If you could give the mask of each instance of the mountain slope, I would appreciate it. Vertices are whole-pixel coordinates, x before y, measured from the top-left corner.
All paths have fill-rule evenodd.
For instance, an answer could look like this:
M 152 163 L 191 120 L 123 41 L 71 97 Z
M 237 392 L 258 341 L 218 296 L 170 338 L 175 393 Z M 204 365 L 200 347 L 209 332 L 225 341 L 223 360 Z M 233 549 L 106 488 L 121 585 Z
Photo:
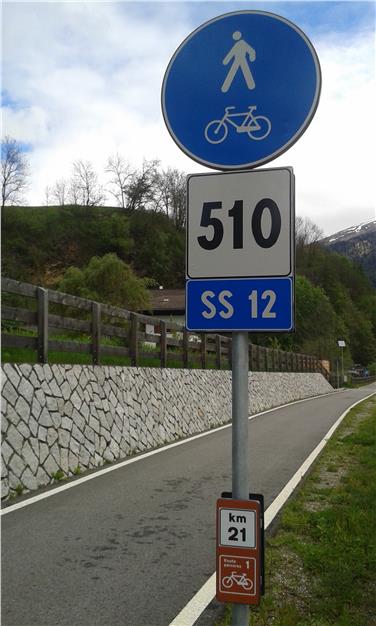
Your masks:
M 362 268 L 373 284 L 376 288 L 376 220 L 369 222 L 360 224 L 338 232 L 321 240 L 320 243 L 331 250 L 336 252 L 346 257 L 355 262 L 359 263 Z

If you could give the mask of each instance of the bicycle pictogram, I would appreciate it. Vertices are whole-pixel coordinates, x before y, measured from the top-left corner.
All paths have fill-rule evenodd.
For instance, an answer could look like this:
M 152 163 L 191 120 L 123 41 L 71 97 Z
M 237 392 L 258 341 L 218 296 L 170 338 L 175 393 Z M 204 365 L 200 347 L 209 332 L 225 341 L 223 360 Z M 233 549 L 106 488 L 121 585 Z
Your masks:
M 256 105 L 250 105 L 247 112 L 237 112 L 229 113 L 236 107 L 232 106 L 226 107 L 222 119 L 218 119 L 210 121 L 205 128 L 204 134 L 207 141 L 213 144 L 218 144 L 224 141 L 228 134 L 229 124 L 235 128 L 237 133 L 247 133 L 250 139 L 257 140 L 265 139 L 269 134 L 271 130 L 271 122 L 266 116 L 253 114 L 257 107 Z M 233 118 L 244 117 L 243 121 L 239 124 Z
M 239 586 L 243 588 L 244 590 L 249 591 L 253 588 L 253 583 L 250 579 L 246 577 L 245 573 L 236 574 L 238 573 L 234 572 L 227 576 L 222 579 L 222 584 L 224 588 L 230 589 L 234 584 Z

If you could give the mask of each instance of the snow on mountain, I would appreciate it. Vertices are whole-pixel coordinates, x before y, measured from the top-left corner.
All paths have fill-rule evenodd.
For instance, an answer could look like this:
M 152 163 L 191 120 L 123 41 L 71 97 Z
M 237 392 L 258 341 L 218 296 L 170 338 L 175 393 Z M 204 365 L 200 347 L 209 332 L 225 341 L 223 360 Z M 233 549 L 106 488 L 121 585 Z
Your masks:
M 363 222 L 359 224 L 340 231 L 321 240 L 320 243 L 332 250 L 360 264 L 368 277 L 376 288 L 376 220 L 369 222 Z
M 332 235 L 321 240 L 321 244 L 322 243 L 326 245 L 332 243 L 341 239 L 348 240 L 354 237 L 366 235 L 369 235 L 376 232 L 376 220 L 374 220 L 370 222 L 363 222 L 355 226 L 350 227 Z

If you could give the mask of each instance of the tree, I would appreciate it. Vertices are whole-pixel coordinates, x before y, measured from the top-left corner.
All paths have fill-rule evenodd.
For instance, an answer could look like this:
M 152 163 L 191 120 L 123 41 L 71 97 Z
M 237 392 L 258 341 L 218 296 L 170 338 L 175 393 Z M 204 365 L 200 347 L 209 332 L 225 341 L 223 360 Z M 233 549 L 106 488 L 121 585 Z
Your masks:
M 82 269 L 75 267 L 69 267 L 59 285 L 59 289 L 65 292 L 112 305 L 133 310 L 144 309 L 149 306 L 149 296 L 143 279 L 138 279 L 129 265 L 119 259 L 116 254 L 109 253 L 101 257 L 92 257 L 88 265 Z
M 186 175 L 175 168 L 168 168 L 168 169 L 158 173 L 156 180 L 156 187 L 157 191 L 156 198 L 156 209 L 165 211 L 173 220 L 177 227 L 184 228 L 186 221 Z
M 79 160 L 74 162 L 73 167 L 73 177 L 71 183 L 71 194 L 75 204 L 79 204 L 85 206 L 97 206 L 103 203 L 105 197 L 103 189 L 99 184 L 97 175 L 93 168 L 92 164 L 88 161 Z
M 142 209 L 155 208 L 157 182 L 159 161 L 157 160 L 144 160 L 141 169 L 134 168 L 122 157 L 117 153 L 116 155 L 109 157 L 105 171 L 113 177 L 109 180 L 110 189 L 110 193 L 116 198 L 118 205 L 133 212 Z
M 296 242 L 297 248 L 305 247 L 315 243 L 319 241 L 323 236 L 323 231 L 309 218 L 304 218 L 297 216 L 295 220 Z
M 52 195 L 56 202 L 60 206 L 65 206 L 67 198 L 68 184 L 66 179 L 62 178 L 57 180 L 52 190 Z
M 321 358 L 331 358 L 336 349 L 336 340 L 338 336 L 343 335 L 347 338 L 346 329 L 341 319 L 338 318 L 329 298 L 321 287 L 315 286 L 305 277 L 297 275 L 295 284 L 296 298 L 296 331 L 293 337 L 293 344 L 295 349 L 317 355 Z
M 134 172 L 129 181 L 126 188 L 127 200 L 127 209 L 134 211 L 142 209 L 146 209 L 152 207 L 155 197 L 156 185 L 157 181 L 159 161 L 157 160 L 144 160 L 141 169 Z
M 45 204 L 47 207 L 50 206 L 50 202 L 52 193 L 51 190 L 50 186 L 47 185 L 45 188 Z
M 115 198 L 119 206 L 120 206 L 124 209 L 127 205 L 127 189 L 130 182 L 135 176 L 136 172 L 126 160 L 118 154 L 109 157 L 105 171 L 112 176 L 111 180 L 109 182 L 110 188 L 110 192 Z
M 2 204 L 2 209 L 7 205 L 19 205 L 24 201 L 22 194 L 28 188 L 29 165 L 25 155 L 22 151 L 18 142 L 6 135 L 1 145 L 1 182 Z
M 80 191 L 78 186 L 78 182 L 76 178 L 72 177 L 69 182 L 68 195 L 69 199 L 69 203 L 76 206 L 80 204 Z

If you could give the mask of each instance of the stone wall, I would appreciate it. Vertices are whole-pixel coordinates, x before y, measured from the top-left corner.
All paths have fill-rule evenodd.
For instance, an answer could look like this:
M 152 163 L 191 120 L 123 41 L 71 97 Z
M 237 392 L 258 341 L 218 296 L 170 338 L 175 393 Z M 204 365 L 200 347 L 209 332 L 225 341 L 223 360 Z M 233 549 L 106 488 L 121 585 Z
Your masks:
M 21 365 L 5 364 L 3 368 L 2 387 L 2 497 L 6 498 L 16 490 L 26 492 L 51 483 L 63 472 L 67 476 L 150 449 L 228 422 L 231 418 L 231 372 L 221 371 L 66 365 Z M 291 401 L 334 390 L 321 374 L 297 373 L 260 373 L 249 374 L 250 414 Z

